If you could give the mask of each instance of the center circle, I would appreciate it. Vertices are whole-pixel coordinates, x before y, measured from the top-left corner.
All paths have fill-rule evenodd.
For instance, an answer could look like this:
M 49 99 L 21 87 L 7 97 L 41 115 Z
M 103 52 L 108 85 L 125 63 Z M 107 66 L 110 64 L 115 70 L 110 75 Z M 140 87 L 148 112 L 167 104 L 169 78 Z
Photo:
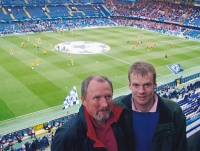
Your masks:
M 73 41 L 71 42 L 65 42 L 57 44 L 55 47 L 56 50 L 67 53 L 69 51 L 71 52 L 69 53 L 76 54 L 93 54 L 102 53 L 106 52 L 110 50 L 110 47 L 107 45 L 100 43 L 96 42 L 84 41 Z

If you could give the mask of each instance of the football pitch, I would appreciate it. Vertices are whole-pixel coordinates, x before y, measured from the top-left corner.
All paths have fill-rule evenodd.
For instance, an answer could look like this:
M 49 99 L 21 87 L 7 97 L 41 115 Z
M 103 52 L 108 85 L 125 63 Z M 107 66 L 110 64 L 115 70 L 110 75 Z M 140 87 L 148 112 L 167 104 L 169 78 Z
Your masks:
M 58 32 L 49 32 L 29 34 L 8 36 L 0 37 L 0 121 L 11 119 L 20 116 L 57 106 L 62 106 L 63 100 L 75 85 L 77 89 L 79 98 L 80 98 L 80 87 L 81 83 L 88 75 L 95 74 L 101 74 L 109 77 L 113 83 L 114 90 L 127 90 L 128 81 L 127 74 L 128 67 L 135 61 L 142 60 L 148 61 L 154 65 L 157 71 L 157 77 L 158 83 L 163 83 L 158 79 L 163 79 L 179 77 L 185 72 L 196 71 L 196 73 L 200 71 L 200 42 L 167 35 L 145 30 L 138 29 L 130 27 L 111 27 L 107 28 L 99 28 L 83 29 L 79 30 L 72 36 L 70 31 Z M 55 46 L 62 43 L 65 43 L 70 45 L 70 43 L 77 44 L 70 47 L 71 57 L 68 56 L 68 53 L 56 50 Z M 166 65 L 170 64 L 180 64 L 184 71 L 175 76 Z M 39 52 L 33 45 L 34 43 L 40 47 Z M 107 49 L 102 54 L 99 47 Z M 31 61 L 35 62 L 34 69 L 31 68 Z M 136 46 L 137 41 L 142 41 L 142 44 Z M 20 47 L 23 40 L 26 47 Z M 166 54 L 168 55 L 167 61 L 163 58 Z M 38 66 L 36 62 L 37 57 L 40 61 Z M 41 38 L 41 44 L 35 39 Z M 147 46 L 152 46 L 151 50 L 147 50 Z M 44 50 L 48 51 L 46 55 L 42 54 Z M 74 65 L 71 64 L 71 59 L 74 59 Z M 10 47 L 13 51 L 13 54 L 10 54 Z M 89 47 L 87 42 L 92 42 Z M 91 50 L 86 53 L 87 48 Z M 93 45 L 94 41 L 98 45 Z M 172 43 L 173 48 L 169 47 Z M 84 41 L 87 44 L 84 46 Z

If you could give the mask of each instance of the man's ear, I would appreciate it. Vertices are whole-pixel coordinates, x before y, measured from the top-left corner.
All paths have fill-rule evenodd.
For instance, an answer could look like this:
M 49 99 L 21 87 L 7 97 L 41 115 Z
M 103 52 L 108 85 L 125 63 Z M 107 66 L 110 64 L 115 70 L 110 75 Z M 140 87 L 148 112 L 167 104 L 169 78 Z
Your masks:
M 154 88 L 157 88 L 157 82 L 154 83 Z
M 131 88 L 131 83 L 129 81 L 128 86 L 130 90 Z
M 85 98 L 82 96 L 81 97 L 82 105 L 85 106 L 86 104 Z

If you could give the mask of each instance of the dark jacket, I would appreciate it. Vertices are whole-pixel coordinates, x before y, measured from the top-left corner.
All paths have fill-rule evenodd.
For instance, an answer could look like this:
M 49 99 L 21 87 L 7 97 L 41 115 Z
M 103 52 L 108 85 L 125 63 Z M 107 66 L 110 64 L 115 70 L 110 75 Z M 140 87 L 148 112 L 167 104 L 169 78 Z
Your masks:
M 91 121 L 88 120 L 88 116 L 84 114 L 84 108 L 85 107 L 81 106 L 78 113 L 72 118 L 68 121 L 62 126 L 58 128 L 55 134 L 54 139 L 51 146 L 51 151 L 107 151 L 106 148 L 101 145 L 96 137 L 96 135 L 93 127 Z M 118 147 L 118 151 L 126 151 L 124 147 L 124 135 L 122 130 L 115 121 L 111 126 L 112 126 L 116 139 L 116 140 Z M 121 113 L 123 109 L 114 105 L 113 108 L 112 112 L 114 113 L 117 118 L 119 118 Z
M 185 151 L 186 149 L 186 120 L 185 116 L 180 107 L 177 103 L 168 99 L 162 98 L 159 95 L 158 97 L 159 119 L 154 135 L 152 142 L 151 150 L 149 151 Z M 126 96 L 122 96 L 114 99 L 114 104 L 115 104 L 123 108 L 124 108 L 124 110 L 121 116 L 124 117 L 120 119 L 119 123 L 123 130 L 124 130 L 126 146 L 128 147 L 127 150 L 132 151 L 134 151 L 134 141 L 132 123 L 133 119 L 132 112 L 132 94 L 130 94 Z

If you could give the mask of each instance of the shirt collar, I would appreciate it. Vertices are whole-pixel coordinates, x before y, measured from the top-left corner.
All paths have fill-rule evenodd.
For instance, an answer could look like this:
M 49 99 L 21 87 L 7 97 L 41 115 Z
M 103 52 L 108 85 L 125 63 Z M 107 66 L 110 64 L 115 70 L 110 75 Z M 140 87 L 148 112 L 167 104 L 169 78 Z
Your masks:
M 152 107 L 148 112 L 156 112 L 158 101 L 158 97 L 155 93 L 153 96 L 155 101 Z M 133 102 L 133 98 L 132 100 L 132 110 L 138 112 L 142 112 L 139 110 L 137 110 Z

